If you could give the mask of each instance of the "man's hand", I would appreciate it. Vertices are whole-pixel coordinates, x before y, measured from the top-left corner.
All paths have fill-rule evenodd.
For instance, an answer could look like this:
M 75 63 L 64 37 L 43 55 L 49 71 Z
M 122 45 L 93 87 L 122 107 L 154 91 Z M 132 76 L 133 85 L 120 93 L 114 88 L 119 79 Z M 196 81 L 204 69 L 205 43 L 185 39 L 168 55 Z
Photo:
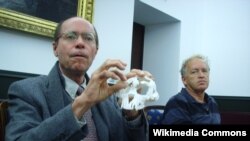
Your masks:
M 85 112 L 95 104 L 106 99 L 113 94 L 119 90 L 128 86 L 126 82 L 127 78 L 121 71 L 125 69 L 126 65 L 127 64 L 119 60 L 106 60 L 92 75 L 87 86 L 82 94 L 76 98 L 72 105 L 73 110 L 75 114 L 77 117 L 81 117 Z M 110 78 L 117 80 L 120 80 L 115 84 L 111 86 L 107 83 L 107 79 L 109 79 Z M 115 69 L 110 69 L 112 68 L 117 68 Z

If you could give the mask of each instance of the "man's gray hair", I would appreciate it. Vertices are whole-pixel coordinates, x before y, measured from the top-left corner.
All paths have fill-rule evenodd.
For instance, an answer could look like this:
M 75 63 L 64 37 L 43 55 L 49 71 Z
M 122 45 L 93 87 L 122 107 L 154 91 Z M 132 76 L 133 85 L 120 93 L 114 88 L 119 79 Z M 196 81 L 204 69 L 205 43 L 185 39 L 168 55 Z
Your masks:
M 207 57 L 203 56 L 204 55 L 196 54 L 198 55 L 194 55 L 190 57 L 185 60 L 184 61 L 182 65 L 181 70 L 180 69 L 181 76 L 184 76 L 186 74 L 187 70 L 187 65 L 191 60 L 196 59 L 200 59 L 207 65 L 208 71 L 209 73 L 210 69 Z

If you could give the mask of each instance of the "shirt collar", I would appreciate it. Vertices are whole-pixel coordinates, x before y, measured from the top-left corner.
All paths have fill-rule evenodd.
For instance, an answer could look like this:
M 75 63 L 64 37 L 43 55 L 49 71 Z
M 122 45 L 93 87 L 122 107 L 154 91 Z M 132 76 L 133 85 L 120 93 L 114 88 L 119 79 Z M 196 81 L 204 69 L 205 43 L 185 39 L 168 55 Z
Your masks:
M 63 78 L 64 76 L 65 82 L 65 89 L 72 99 L 74 99 L 78 88 L 79 86 L 76 82 L 66 76 L 67 75 L 62 74 Z M 80 85 L 84 88 L 86 87 L 86 81 L 85 81 Z
M 200 102 L 198 102 L 190 95 L 186 89 L 187 88 L 182 88 L 181 93 L 184 93 L 184 95 L 188 100 L 189 101 L 193 103 L 198 103 Z M 207 93 L 205 93 L 204 98 L 205 103 L 208 103 L 210 99 Z M 201 104 L 202 103 L 200 103 L 200 104 Z

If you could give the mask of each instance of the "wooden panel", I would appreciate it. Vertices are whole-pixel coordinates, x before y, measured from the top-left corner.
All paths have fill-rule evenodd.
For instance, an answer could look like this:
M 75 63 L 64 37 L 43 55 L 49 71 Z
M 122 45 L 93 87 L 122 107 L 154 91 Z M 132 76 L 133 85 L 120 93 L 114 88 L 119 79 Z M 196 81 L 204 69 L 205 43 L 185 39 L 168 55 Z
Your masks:
M 5 127 L 7 123 L 8 119 L 7 121 L 7 111 L 8 105 L 7 101 L 1 101 L 0 104 L 0 140 L 3 141 L 5 140 Z

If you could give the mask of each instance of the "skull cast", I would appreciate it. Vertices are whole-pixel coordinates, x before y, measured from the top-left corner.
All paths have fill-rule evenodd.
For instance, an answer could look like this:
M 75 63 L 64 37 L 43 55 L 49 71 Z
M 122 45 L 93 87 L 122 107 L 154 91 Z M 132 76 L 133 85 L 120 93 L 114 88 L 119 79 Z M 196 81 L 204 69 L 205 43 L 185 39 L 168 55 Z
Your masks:
M 145 107 L 145 103 L 151 101 L 155 101 L 159 99 L 159 95 L 156 89 L 156 85 L 154 81 L 151 79 L 147 77 L 142 78 L 134 77 L 127 80 L 128 85 L 129 86 L 117 92 L 116 95 L 118 98 L 119 102 L 121 102 L 120 107 L 121 105 L 121 108 L 129 110 L 139 110 L 144 108 Z

